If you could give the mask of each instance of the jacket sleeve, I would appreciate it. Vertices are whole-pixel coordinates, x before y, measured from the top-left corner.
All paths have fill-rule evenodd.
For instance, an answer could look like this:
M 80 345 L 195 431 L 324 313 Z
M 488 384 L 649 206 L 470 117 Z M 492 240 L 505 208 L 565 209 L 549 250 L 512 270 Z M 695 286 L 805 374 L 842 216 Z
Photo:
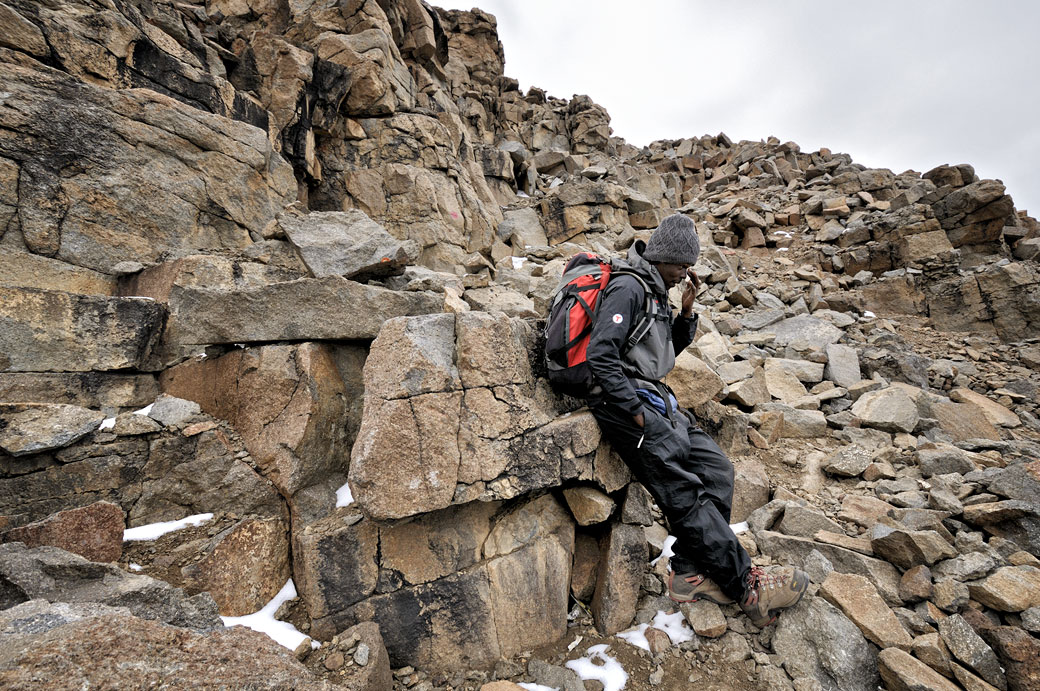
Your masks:
M 604 400 L 620 407 L 634 416 L 642 410 L 642 404 L 622 367 L 622 354 L 630 331 L 643 305 L 643 289 L 633 278 L 622 276 L 610 282 L 600 296 L 595 321 L 587 351 L 587 362 L 598 385 L 602 388 Z
M 681 313 L 677 315 L 672 324 L 672 339 L 674 351 L 676 356 L 684 350 L 693 342 L 697 328 L 699 315 L 694 313 L 688 318 L 683 317 Z

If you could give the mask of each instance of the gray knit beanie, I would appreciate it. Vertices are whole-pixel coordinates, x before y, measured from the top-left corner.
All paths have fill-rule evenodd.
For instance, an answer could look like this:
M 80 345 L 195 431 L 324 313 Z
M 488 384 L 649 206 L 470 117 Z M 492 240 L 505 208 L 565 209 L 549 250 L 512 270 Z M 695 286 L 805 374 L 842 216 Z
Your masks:
M 649 240 L 643 253 L 643 257 L 648 261 L 653 262 L 686 265 L 692 265 L 696 263 L 700 252 L 699 240 L 694 222 L 683 214 L 675 214 L 664 218 Z

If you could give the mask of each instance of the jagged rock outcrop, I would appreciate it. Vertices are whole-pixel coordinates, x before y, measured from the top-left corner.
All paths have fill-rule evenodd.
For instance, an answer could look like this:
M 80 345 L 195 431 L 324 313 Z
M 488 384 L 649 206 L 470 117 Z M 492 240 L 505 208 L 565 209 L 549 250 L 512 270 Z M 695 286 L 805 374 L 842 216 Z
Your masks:
M 562 100 L 508 78 L 494 17 L 480 11 L 442 11 L 418 0 L 3 1 L 0 10 L 0 528 L 11 565 L 43 553 L 51 570 L 126 584 L 132 568 L 184 590 L 169 601 L 208 601 L 206 620 L 258 611 L 292 577 L 300 595 L 279 614 L 326 644 L 305 661 L 333 681 L 371 654 L 362 686 L 463 686 L 497 662 L 496 677 L 571 687 L 581 683 L 565 668 L 534 658 L 527 670 L 509 661 L 579 630 L 590 638 L 656 619 L 667 568 L 664 519 L 606 445 L 581 402 L 555 396 L 540 375 L 537 324 L 571 253 L 623 251 L 673 212 L 695 220 L 702 246 L 698 336 L 668 380 L 736 464 L 735 519 L 751 524 L 741 539 L 757 562 L 797 564 L 821 586 L 765 633 L 752 632 L 734 608 L 712 609 L 707 638 L 674 645 L 660 629 L 646 629 L 656 652 L 671 646 L 685 685 L 703 672 L 728 684 L 733 668 L 768 688 L 965 687 L 1032 688 L 1040 599 L 1040 444 L 1040 225 L 967 163 L 899 173 L 860 166 L 850 156 L 776 140 L 734 142 L 724 134 L 654 142 L 639 149 L 612 135 L 609 114 L 585 95 Z M 20 684 L 19 670 L 60 652 L 83 683 L 119 679 L 115 668 L 80 663 L 99 648 L 112 661 L 141 655 L 142 640 L 191 671 L 223 658 L 213 682 L 323 688 L 286 654 L 242 631 L 184 632 L 100 605 L 15 604 L 31 597 L 125 604 L 71 583 L 24 575 L 0 589 L 17 643 L 0 667 L 0 678 Z M 191 527 L 116 548 L 118 529 L 211 513 Z M 70 539 L 108 567 L 17 544 L 68 545 Z M 154 680 L 148 657 L 126 684 Z M 24 616 L 51 621 L 46 632 L 26 633 Z

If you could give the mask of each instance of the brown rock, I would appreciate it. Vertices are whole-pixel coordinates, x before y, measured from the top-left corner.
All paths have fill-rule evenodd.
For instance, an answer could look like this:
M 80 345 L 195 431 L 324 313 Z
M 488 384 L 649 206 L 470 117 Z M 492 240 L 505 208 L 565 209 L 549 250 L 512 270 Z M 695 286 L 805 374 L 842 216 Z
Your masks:
M 992 425 L 1004 427 L 1017 427 L 1021 425 L 1019 417 L 1005 407 L 987 397 L 966 388 L 960 388 L 950 391 L 950 397 L 953 401 L 972 404 L 978 407 L 984 416 Z
M 345 473 L 350 449 L 359 423 L 361 399 L 358 374 L 338 365 L 360 360 L 349 347 L 343 348 L 313 343 L 295 345 L 277 345 L 235 350 L 221 357 L 189 361 L 163 372 L 160 383 L 164 393 L 195 401 L 209 414 L 227 420 L 235 427 L 253 458 L 284 495 L 291 498 L 302 489 L 326 481 L 330 473 Z M 304 509 L 294 502 L 294 508 L 308 514 L 326 512 L 331 506 Z
M 981 631 L 983 636 L 996 652 L 1005 668 L 1009 688 L 1019 691 L 1037 691 L 1040 687 L 1040 642 L 1018 627 L 1000 626 Z
M 44 373 L 40 372 L 12 373 L 0 373 L 0 402 L 19 402 L 30 400 L 42 403 L 57 403 L 75 405 L 95 410 L 108 409 L 139 409 L 154 401 L 159 392 L 156 376 L 149 374 L 125 374 L 95 372 L 84 373 Z
M 881 676 L 887 687 L 893 691 L 958 691 L 958 686 L 944 678 L 938 673 L 903 650 L 896 648 L 889 648 L 881 651 L 878 657 L 878 664 Z
M 929 633 L 918 636 L 913 642 L 912 654 L 933 669 L 948 678 L 952 678 L 951 660 L 949 652 L 938 633 Z
M 337 678 L 337 682 L 353 691 L 379 691 L 392 688 L 393 680 L 388 654 L 378 625 L 373 622 L 363 622 L 337 634 L 339 639 L 357 641 L 355 652 L 353 656 L 354 664 L 348 667 L 346 674 Z M 360 657 L 358 653 L 362 649 L 367 649 L 366 655 Z
M 844 520 L 853 522 L 864 527 L 871 528 L 881 516 L 887 515 L 894 507 L 886 502 L 872 497 L 849 494 L 843 499 L 838 518 Z
M 713 399 L 724 387 L 722 380 L 708 365 L 688 351 L 684 351 L 676 357 L 675 366 L 664 379 L 665 383 L 671 387 L 676 396 L 679 405 L 691 409 Z
M 123 511 L 118 505 L 107 502 L 97 502 L 86 507 L 58 512 L 44 520 L 4 532 L 0 537 L 3 542 L 23 542 L 30 548 L 45 545 L 51 545 L 79 555 L 91 561 L 102 562 L 116 562 L 122 553 L 123 533 L 125 526 Z
M 600 557 L 598 543 L 596 539 L 588 535 L 579 533 L 575 537 L 575 547 L 570 585 L 572 597 L 587 603 L 594 593 Z
M 907 570 L 901 577 L 899 589 L 900 596 L 905 602 L 913 603 L 929 599 L 933 590 L 931 573 L 928 567 L 924 565 L 918 565 Z
M 175 688 L 197 688 L 201 680 L 212 686 L 266 689 L 333 689 L 332 685 L 316 678 L 293 657 L 292 653 L 264 634 L 240 626 L 202 633 L 120 613 L 76 620 L 5 645 L 5 660 L 0 665 L 0 685 L 6 688 L 27 688 L 31 686 L 88 688 L 92 687 L 139 688 L 162 684 Z
M 615 523 L 600 544 L 601 557 L 596 587 L 591 606 L 598 630 L 606 636 L 627 628 L 634 616 L 645 563 L 648 558 L 647 548 L 642 528 L 621 523 Z
M 686 620 L 697 634 L 709 638 L 718 638 L 727 632 L 727 621 L 720 608 L 717 604 L 706 600 L 691 602 L 681 604 L 680 608 Z
M 601 523 L 607 520 L 615 509 L 615 503 L 611 498 L 599 490 L 593 487 L 582 486 L 582 487 L 567 488 L 563 492 L 567 504 L 578 525 L 585 526 Z
M 1006 612 L 1020 612 L 1031 607 L 1040 605 L 1040 569 L 1030 566 L 1007 566 L 1000 569 L 982 580 L 967 584 L 972 598 L 990 608 Z
M 770 483 L 768 474 L 763 464 L 752 460 L 742 459 L 734 462 L 734 487 L 731 514 L 731 522 L 736 523 L 744 521 L 755 510 L 769 502 Z M 749 433 L 754 430 L 748 429 Z
M 882 648 L 896 647 L 908 652 L 913 644 L 912 639 L 882 599 L 875 588 L 867 578 L 853 574 L 843 574 L 833 570 L 820 587 L 820 594 L 843 611 L 860 629 L 866 638 Z
M 657 655 L 670 649 L 672 646 L 671 640 L 667 633 L 659 629 L 652 627 L 648 627 L 644 633 L 649 645 L 651 654 Z
M 223 616 L 242 616 L 259 610 L 276 595 L 290 577 L 288 523 L 281 518 L 246 519 L 213 539 L 213 543 L 203 559 L 182 570 L 188 592 L 209 592 L 216 602 Z
M 142 298 L 119 298 L 79 295 L 54 291 L 0 287 L 0 317 L 6 325 L 0 333 L 0 366 L 8 372 L 75 372 L 126 369 L 146 370 L 149 356 L 158 336 L 163 316 L 163 309 L 153 301 Z

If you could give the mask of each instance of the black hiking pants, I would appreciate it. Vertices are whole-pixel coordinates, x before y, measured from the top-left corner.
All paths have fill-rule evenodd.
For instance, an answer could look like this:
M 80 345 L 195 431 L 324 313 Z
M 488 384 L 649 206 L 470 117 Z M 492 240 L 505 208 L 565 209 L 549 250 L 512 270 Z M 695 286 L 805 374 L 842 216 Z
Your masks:
M 639 481 L 650 493 L 666 517 L 675 540 L 671 565 L 676 573 L 696 572 L 706 574 L 728 595 L 738 601 L 743 597 L 745 580 L 751 567 L 751 559 L 729 526 L 734 482 L 733 466 L 715 442 L 680 408 L 670 419 L 649 405 L 643 405 L 644 429 L 639 427 L 627 411 L 605 402 L 592 406 L 591 410 L 605 436 Z

